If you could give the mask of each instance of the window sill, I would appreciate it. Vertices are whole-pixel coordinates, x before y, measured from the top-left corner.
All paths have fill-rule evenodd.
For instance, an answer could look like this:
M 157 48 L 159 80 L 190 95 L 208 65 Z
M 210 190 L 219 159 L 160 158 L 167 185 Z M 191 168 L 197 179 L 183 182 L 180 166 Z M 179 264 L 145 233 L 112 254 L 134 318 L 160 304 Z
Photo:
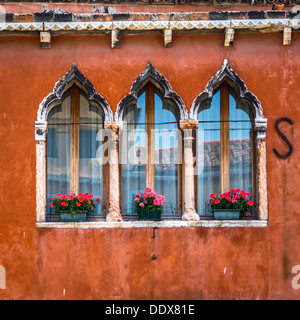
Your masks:
M 179 228 L 183 227 L 187 228 L 192 227 L 267 227 L 268 225 L 267 220 L 213 220 L 191 221 L 181 221 L 140 221 L 118 222 L 103 222 L 105 221 L 97 222 L 36 222 L 37 228 L 46 228 L 69 229 L 80 229 L 103 228 L 103 229 L 110 228 L 151 228 L 155 227 L 162 228 Z

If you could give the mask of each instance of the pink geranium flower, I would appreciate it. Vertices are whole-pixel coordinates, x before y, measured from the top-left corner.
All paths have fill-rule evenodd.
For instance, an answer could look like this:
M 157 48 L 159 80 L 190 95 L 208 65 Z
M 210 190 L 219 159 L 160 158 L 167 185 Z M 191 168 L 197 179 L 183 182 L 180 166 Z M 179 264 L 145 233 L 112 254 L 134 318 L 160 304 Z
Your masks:
M 150 193 L 152 191 L 151 187 L 146 187 L 145 191 L 148 193 Z
M 209 201 L 213 210 L 218 209 L 235 209 L 240 211 L 241 215 L 241 216 L 246 215 L 248 216 L 252 214 L 247 212 L 247 211 L 249 207 L 254 205 L 254 202 L 248 199 L 247 197 L 251 196 L 251 192 L 245 192 L 244 190 L 236 189 L 231 189 L 230 192 L 225 192 L 221 194 L 220 195 L 216 194 L 212 198 L 212 193 Z
M 156 192 L 155 191 L 151 191 L 150 194 L 150 196 L 154 198 L 156 196 Z

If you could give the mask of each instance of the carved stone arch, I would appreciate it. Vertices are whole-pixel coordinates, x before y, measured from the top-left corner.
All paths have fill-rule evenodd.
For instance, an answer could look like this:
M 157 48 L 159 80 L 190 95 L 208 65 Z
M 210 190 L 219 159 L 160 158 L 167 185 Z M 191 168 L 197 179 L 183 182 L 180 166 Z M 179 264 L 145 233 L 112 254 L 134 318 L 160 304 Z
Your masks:
M 256 181 L 255 196 L 256 201 L 255 205 L 257 212 L 257 218 L 261 220 L 268 220 L 268 202 L 267 179 L 267 167 L 266 138 L 267 119 L 263 115 L 263 110 L 261 104 L 255 95 L 249 91 L 245 83 L 230 66 L 227 59 L 225 59 L 221 68 L 209 81 L 206 86 L 204 91 L 197 96 L 193 102 L 190 110 L 189 117 L 195 121 L 198 120 L 198 113 L 203 105 L 203 102 L 212 100 L 213 95 L 216 91 L 223 81 L 225 81 L 235 90 L 238 95 L 240 100 L 248 103 L 252 109 L 254 121 L 254 129 L 256 132 L 256 137 L 254 142 L 254 146 L 256 155 L 254 159 L 255 163 L 255 172 L 254 176 Z
M 163 99 L 166 100 L 172 101 L 178 109 L 179 113 L 179 120 L 186 120 L 188 117 L 188 113 L 185 105 L 181 97 L 175 92 L 173 90 L 170 84 L 166 78 L 160 73 L 156 70 L 151 61 L 149 61 L 145 69 L 136 79 L 132 85 L 131 89 L 129 94 L 122 98 L 117 107 L 115 115 L 115 121 L 122 121 L 123 117 L 123 113 L 126 106 L 131 102 L 136 102 L 140 91 L 149 81 L 161 91 L 163 95 Z
M 222 66 L 218 72 L 210 79 L 206 86 L 204 91 L 197 96 L 193 102 L 190 110 L 189 117 L 196 120 L 201 106 L 204 101 L 211 101 L 215 91 L 225 79 L 230 86 L 236 89 L 241 101 L 247 101 L 251 105 L 253 114 L 255 120 L 263 119 L 263 112 L 262 107 L 259 101 L 255 95 L 249 91 L 245 83 L 231 67 L 229 64 L 227 59 L 225 59 Z
M 62 96 L 65 91 L 74 83 L 75 83 L 86 92 L 88 96 L 88 100 L 97 104 L 103 109 L 105 121 L 111 121 L 113 118 L 113 114 L 111 109 L 104 97 L 97 93 L 94 87 L 90 81 L 85 77 L 74 62 L 68 72 L 56 83 L 52 92 L 48 96 L 44 98 L 39 107 L 37 115 L 37 123 L 45 123 L 51 106 L 57 102 L 61 101 Z

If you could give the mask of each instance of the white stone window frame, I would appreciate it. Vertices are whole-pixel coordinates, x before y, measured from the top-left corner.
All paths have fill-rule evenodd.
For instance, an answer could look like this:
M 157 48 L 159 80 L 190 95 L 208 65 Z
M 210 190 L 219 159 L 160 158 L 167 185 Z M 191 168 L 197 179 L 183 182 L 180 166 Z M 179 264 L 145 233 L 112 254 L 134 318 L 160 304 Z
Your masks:
M 138 94 L 143 87 L 149 82 L 159 89 L 162 95 L 164 101 L 171 101 L 178 110 L 179 118 L 179 126 L 183 133 L 183 154 L 184 160 L 182 166 L 182 184 L 181 188 L 182 192 L 182 210 L 179 214 L 184 221 L 199 221 L 200 219 L 195 209 L 194 192 L 194 176 L 186 173 L 190 170 L 189 166 L 193 164 L 186 159 L 192 159 L 192 144 L 190 144 L 190 135 L 188 134 L 194 126 L 194 121 L 190 121 L 188 118 L 188 111 L 183 100 L 172 88 L 169 82 L 153 65 L 149 60 L 147 65 L 143 72 L 139 75 L 131 86 L 130 93 L 123 97 L 119 103 L 115 115 L 115 120 L 120 123 L 122 123 L 123 113 L 128 104 L 133 102 L 137 102 Z
M 39 107 L 35 124 L 36 157 L 36 222 L 46 222 L 47 207 L 46 194 L 47 177 L 46 168 L 46 158 L 47 156 L 46 151 L 47 123 L 47 119 L 50 109 L 55 105 L 61 101 L 63 93 L 75 83 L 79 87 L 83 89 L 87 93 L 89 101 L 98 105 L 102 108 L 104 115 L 104 122 L 111 121 L 113 118 L 113 113 L 107 101 L 97 92 L 92 84 L 81 72 L 75 62 L 73 64 L 67 73 L 56 83 L 52 92 L 48 96 L 44 98 Z
M 36 219 L 37 227 L 48 228 L 116 228 L 173 227 L 266 227 L 268 219 L 268 204 L 266 158 L 266 135 L 267 119 L 264 118 L 261 105 L 257 98 L 247 88 L 245 84 L 233 70 L 226 59 L 221 68 L 211 79 L 202 93 L 197 96 L 193 103 L 189 113 L 188 113 L 184 103 L 180 96 L 173 91 L 169 83 L 154 67 L 150 61 L 145 69 L 136 79 L 131 88 L 130 93 L 121 100 L 114 115 L 109 105 L 103 97 L 95 91 L 94 87 L 84 76 L 74 63 L 68 72 L 56 84 L 52 92 L 40 104 L 35 125 L 36 155 Z M 118 149 L 119 133 L 122 126 L 122 115 L 125 107 L 128 102 L 136 99 L 141 83 L 150 80 L 158 83 L 163 90 L 164 98 L 172 100 L 176 103 L 180 111 L 180 127 L 183 131 L 184 159 L 182 185 L 183 199 L 182 221 L 140 222 L 142 221 L 124 222 L 120 213 Z M 46 146 L 47 118 L 50 107 L 56 101 L 60 100 L 65 90 L 71 86 L 74 82 L 87 91 L 90 99 L 100 105 L 103 109 L 105 117 L 105 128 L 112 130 L 111 141 L 114 147 L 110 153 L 109 188 L 109 208 L 104 222 L 66 223 L 56 222 L 46 222 Z M 225 78 L 235 84 L 239 91 L 240 96 L 250 102 L 254 109 L 254 118 L 256 137 L 256 176 L 258 220 L 220 221 L 201 220 L 195 209 L 195 199 L 194 195 L 195 185 L 193 175 L 188 172 L 193 170 L 192 153 L 193 138 L 191 133 L 193 129 L 197 128 L 198 120 L 197 121 L 198 109 L 202 101 L 212 97 L 215 86 Z
M 256 170 L 255 175 L 256 201 L 257 219 L 267 221 L 268 219 L 268 203 L 267 180 L 267 170 L 266 163 L 267 165 L 266 148 L 266 136 L 267 120 L 263 115 L 263 110 L 261 104 L 255 95 L 249 91 L 245 83 L 231 67 L 227 59 L 225 59 L 220 69 L 209 81 L 206 86 L 204 91 L 197 96 L 193 102 L 190 110 L 189 117 L 191 119 L 197 120 L 199 109 L 204 101 L 211 101 L 215 90 L 225 79 L 234 88 L 238 90 L 238 94 L 241 100 L 247 101 L 251 106 L 254 117 L 254 124 L 255 140 L 253 148 L 256 150 L 255 166 Z

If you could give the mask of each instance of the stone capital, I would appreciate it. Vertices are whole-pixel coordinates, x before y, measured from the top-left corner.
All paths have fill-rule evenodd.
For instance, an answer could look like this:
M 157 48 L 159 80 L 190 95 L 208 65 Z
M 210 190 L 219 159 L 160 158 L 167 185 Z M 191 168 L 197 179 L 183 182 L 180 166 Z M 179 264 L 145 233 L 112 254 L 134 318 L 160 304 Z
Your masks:
M 36 121 L 35 124 L 35 140 L 38 141 L 46 141 L 47 126 L 47 122 L 42 122 Z
M 112 130 L 116 133 L 118 133 L 121 128 L 122 130 L 123 124 L 123 122 L 121 121 L 104 121 L 104 128 L 107 129 Z
M 263 118 L 257 118 L 259 119 L 255 119 L 255 127 L 254 127 L 257 134 L 257 139 L 265 139 L 266 137 L 267 119 Z
M 123 127 L 123 122 L 119 121 L 104 121 L 104 126 L 105 130 L 109 130 L 110 131 L 109 140 L 113 141 L 117 141 L 119 139 L 119 135 L 120 131 Z
M 189 119 L 187 120 L 180 120 L 179 125 L 182 130 L 191 129 L 197 129 L 198 127 L 198 120 L 196 119 Z

